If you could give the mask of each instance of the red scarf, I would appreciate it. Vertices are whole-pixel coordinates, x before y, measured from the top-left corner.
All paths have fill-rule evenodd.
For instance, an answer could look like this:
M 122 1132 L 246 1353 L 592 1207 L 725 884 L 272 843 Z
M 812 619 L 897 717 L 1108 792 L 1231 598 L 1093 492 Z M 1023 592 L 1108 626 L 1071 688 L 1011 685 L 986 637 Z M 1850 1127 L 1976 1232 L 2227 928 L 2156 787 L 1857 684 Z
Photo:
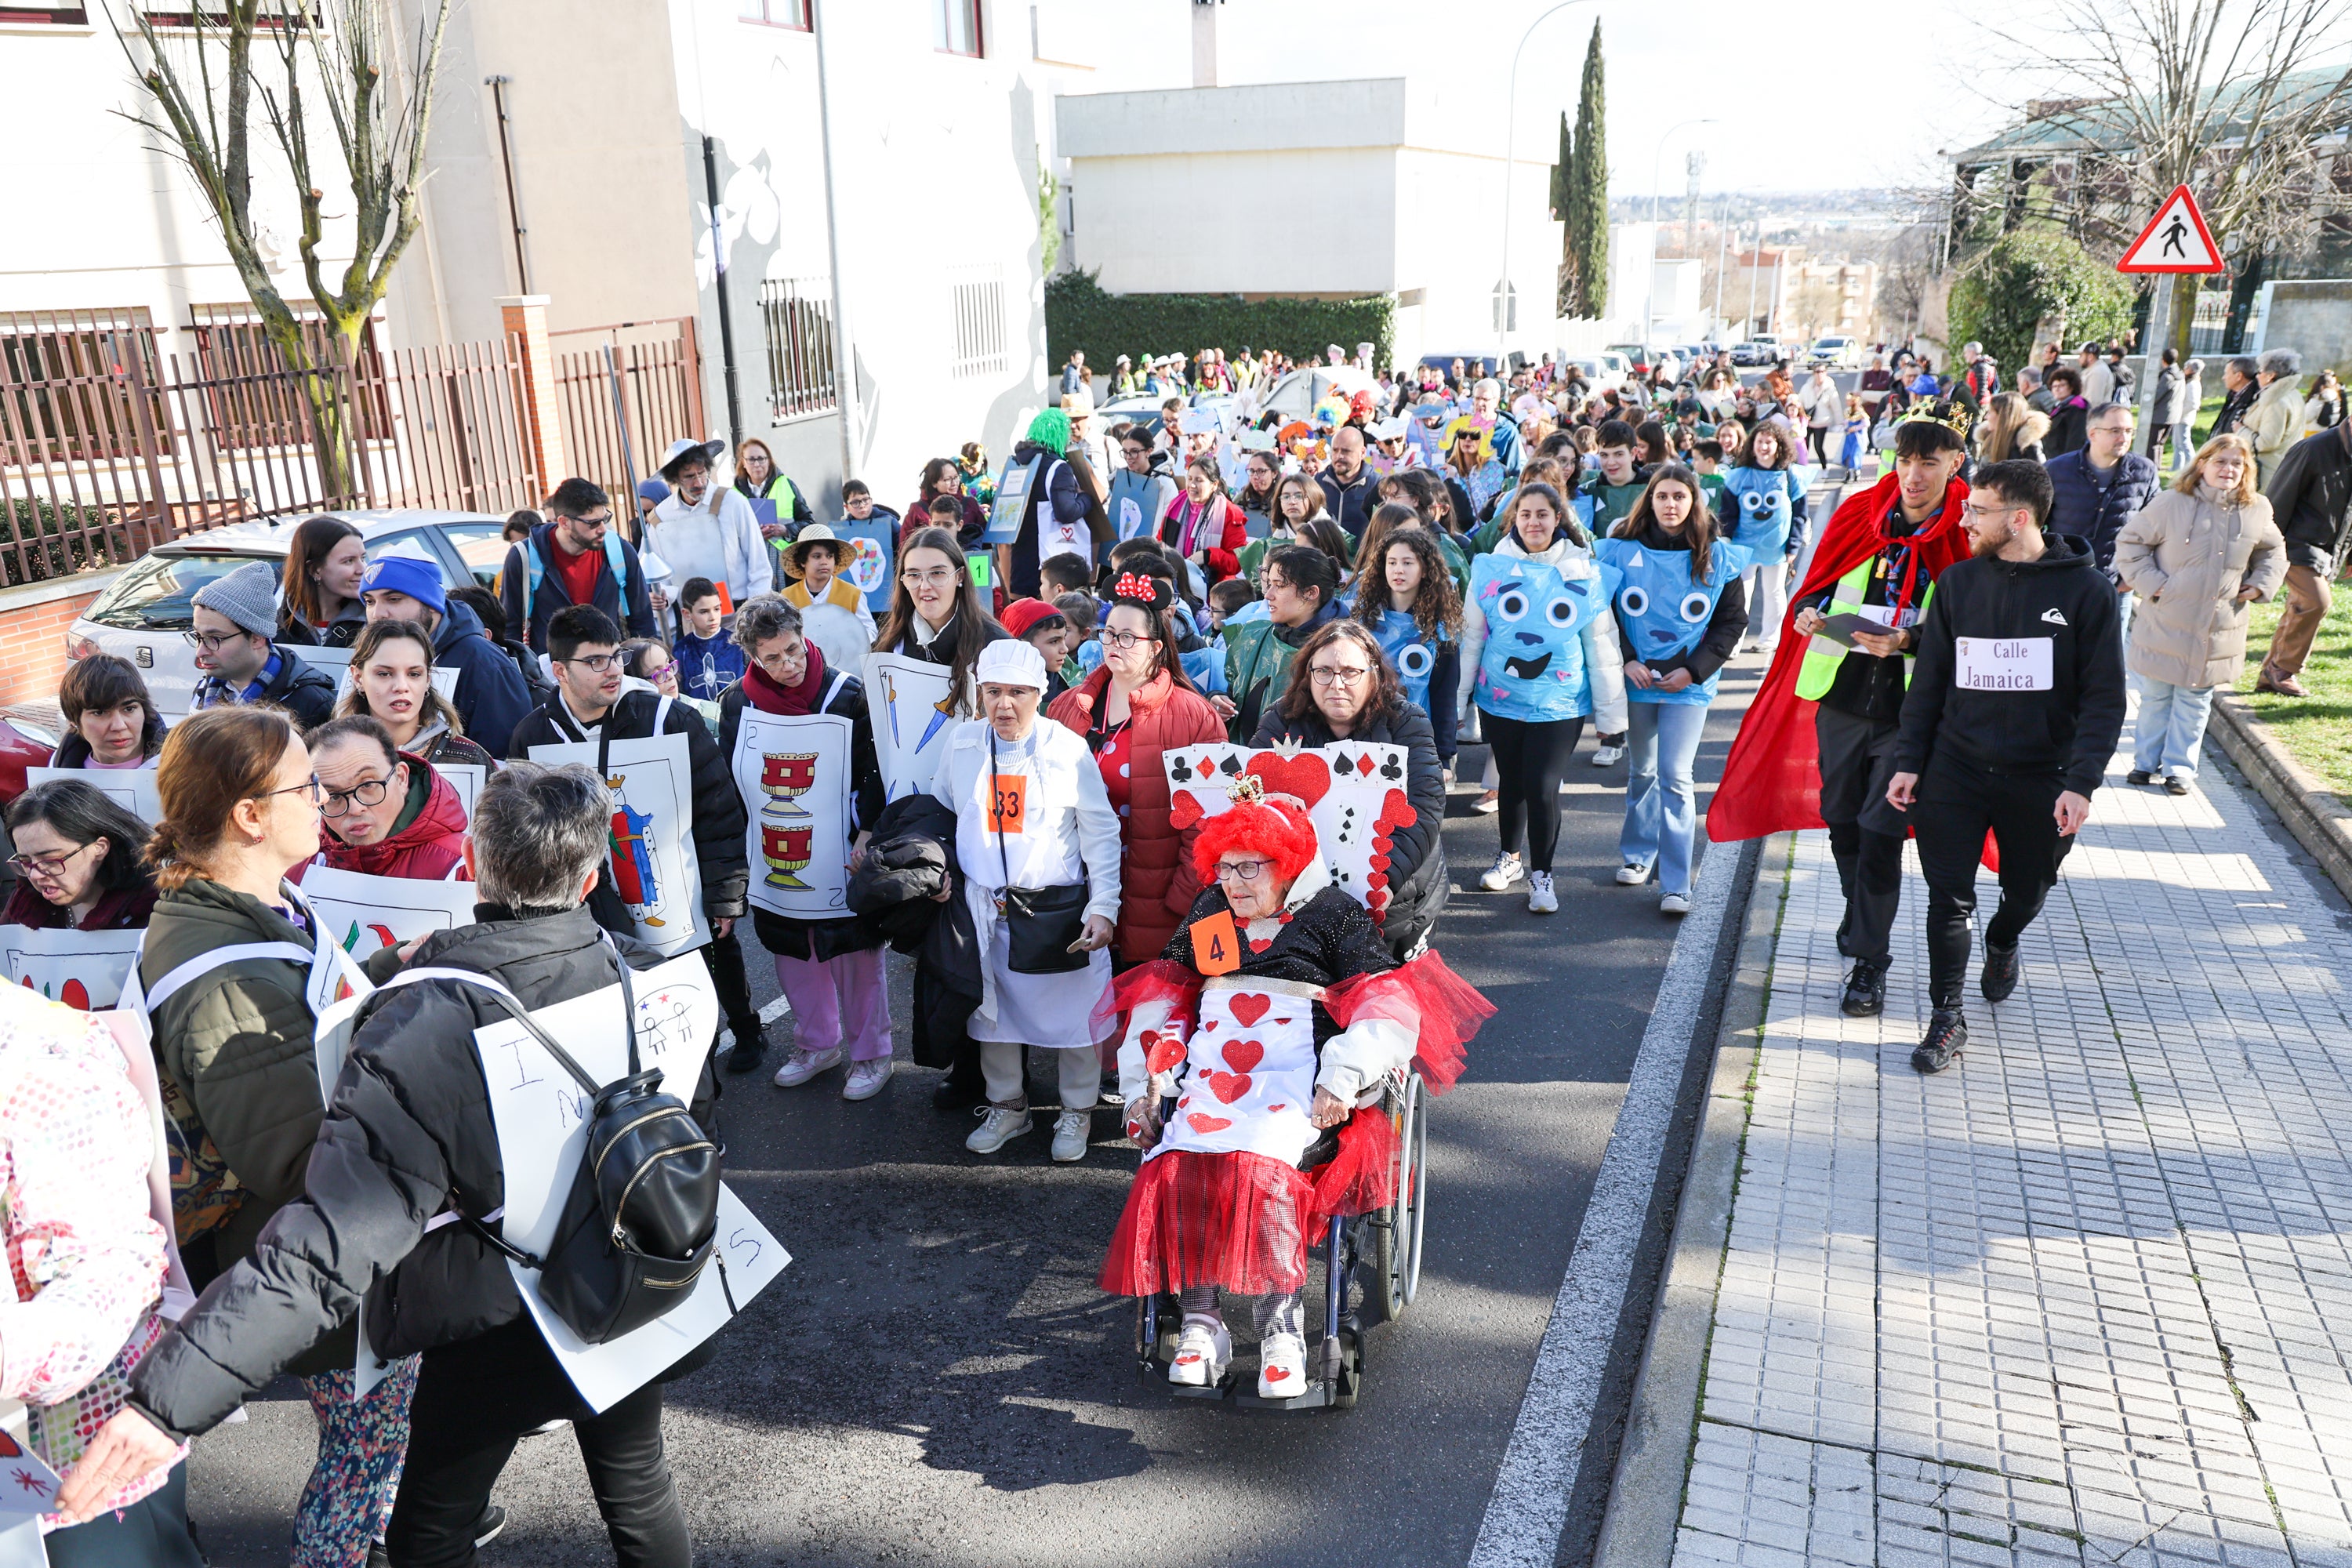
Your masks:
M 822 653 L 813 641 L 804 641 L 806 666 L 802 680 L 794 686 L 782 686 L 770 678 L 757 663 L 748 663 L 743 679 L 746 697 L 758 711 L 783 715 L 806 715 L 815 711 L 823 692 L 827 674 Z
M 1794 695 L 1798 671 L 1811 639 L 1795 635 L 1792 622 L 1799 605 L 1895 542 L 1909 544 L 1909 564 L 1898 590 L 1897 605 L 1906 609 L 1943 571 L 1972 552 L 1962 521 L 1968 486 L 1957 477 L 1948 484 L 1940 513 L 1916 532 L 1900 537 L 1892 532 L 1901 500 L 1898 477 L 1890 473 L 1867 490 L 1850 496 L 1836 509 L 1814 553 L 1810 572 L 1786 611 L 1776 656 L 1733 741 L 1719 785 L 1706 816 L 1707 836 L 1714 842 L 1735 841 L 1786 830 L 1821 827 L 1819 762 L 1813 703 Z

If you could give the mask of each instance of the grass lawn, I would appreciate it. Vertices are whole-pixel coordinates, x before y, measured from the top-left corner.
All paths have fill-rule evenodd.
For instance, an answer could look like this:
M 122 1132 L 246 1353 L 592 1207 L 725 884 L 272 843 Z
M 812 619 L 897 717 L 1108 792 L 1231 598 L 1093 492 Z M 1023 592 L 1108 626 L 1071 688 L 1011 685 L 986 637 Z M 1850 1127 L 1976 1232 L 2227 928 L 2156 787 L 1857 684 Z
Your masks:
M 2191 436 L 2192 448 L 2201 447 L 2218 418 L 2228 395 L 2225 391 L 2216 391 L 2203 401 L 2192 423 Z M 2220 374 L 2218 368 L 2209 361 L 2206 385 L 2218 386 Z
M 2276 603 L 2255 605 L 2252 612 L 2247 670 L 2236 689 L 2299 763 L 2321 777 L 2338 795 L 2352 801 L 2352 584 L 2336 583 L 2334 602 L 2299 679 L 2313 695 L 2301 700 L 2251 691 L 2280 610 Z

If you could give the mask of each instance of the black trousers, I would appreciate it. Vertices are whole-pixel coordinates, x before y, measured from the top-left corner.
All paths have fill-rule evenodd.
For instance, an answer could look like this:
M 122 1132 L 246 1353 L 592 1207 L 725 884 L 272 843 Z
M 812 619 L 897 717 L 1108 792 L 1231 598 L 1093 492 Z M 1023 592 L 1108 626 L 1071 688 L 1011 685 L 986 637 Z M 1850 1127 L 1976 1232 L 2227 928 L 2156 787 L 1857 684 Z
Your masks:
M 1552 868 L 1560 816 L 1559 789 L 1585 723 L 1583 717 L 1549 721 L 1524 721 L 1485 713 L 1481 721 L 1497 769 L 1499 847 L 1506 852 L 1517 853 L 1524 832 L 1529 869 L 1549 873 Z
M 740 940 L 743 922 L 740 920 L 724 938 L 715 935 L 700 951 L 711 978 L 725 1025 L 734 1031 L 738 1045 L 752 1045 L 759 1039 L 758 1010 L 751 1005 L 745 961 Z
M 653 1381 L 598 1415 L 585 1405 L 528 1315 L 472 1340 L 425 1352 L 412 1407 L 410 1441 L 387 1536 L 389 1557 L 396 1568 L 471 1568 L 477 1560 L 472 1531 L 520 1436 L 552 1419 L 570 1418 L 595 1500 L 621 1568 L 690 1568 L 691 1550 L 677 1487 L 667 1467 L 661 1426 L 662 1384 Z
M 2041 910 L 2074 838 L 2059 835 L 2053 811 L 2063 783 L 2058 774 L 1994 774 L 1957 760 L 1932 756 L 1911 811 L 1929 900 L 1927 920 L 1932 1005 L 1940 1009 L 1959 1006 L 1971 948 L 1970 921 L 1976 908 L 1975 879 L 1988 830 L 1999 847 L 2000 902 L 1985 932 L 1988 946 L 2009 951 Z
M 1891 930 L 1899 909 L 1905 823 L 1884 802 L 1898 728 L 1817 704 L 1816 723 L 1821 785 L 1820 801 L 1846 907 L 1836 938 L 1841 955 L 1884 964 L 1891 962 Z

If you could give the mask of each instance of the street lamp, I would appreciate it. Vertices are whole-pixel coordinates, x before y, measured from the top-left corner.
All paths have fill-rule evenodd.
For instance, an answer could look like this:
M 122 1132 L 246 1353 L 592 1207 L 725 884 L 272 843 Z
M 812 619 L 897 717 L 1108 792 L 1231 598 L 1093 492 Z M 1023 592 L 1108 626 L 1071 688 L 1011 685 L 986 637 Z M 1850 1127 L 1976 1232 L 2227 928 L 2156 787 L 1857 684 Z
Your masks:
M 1507 153 L 1502 176 L 1503 221 L 1502 226 L 1502 252 L 1496 302 L 1496 328 L 1498 363 L 1505 352 L 1514 298 L 1509 277 L 1509 252 L 1512 209 L 1510 184 L 1516 160 L 1516 94 L 1517 74 L 1522 54 L 1536 29 L 1549 17 L 1580 4 L 1596 4 L 1598 0 L 1561 0 L 1532 19 L 1524 32 L 1512 56 L 1507 97 Z
M 1653 174 L 1653 253 L 1645 295 L 1645 304 L 1642 340 L 1645 352 L 1654 329 L 1654 284 L 1662 159 L 1665 145 L 1675 132 L 1693 126 L 1719 124 L 1715 118 L 1701 117 L 1685 120 L 1669 127 L 1661 136 L 1654 153 Z

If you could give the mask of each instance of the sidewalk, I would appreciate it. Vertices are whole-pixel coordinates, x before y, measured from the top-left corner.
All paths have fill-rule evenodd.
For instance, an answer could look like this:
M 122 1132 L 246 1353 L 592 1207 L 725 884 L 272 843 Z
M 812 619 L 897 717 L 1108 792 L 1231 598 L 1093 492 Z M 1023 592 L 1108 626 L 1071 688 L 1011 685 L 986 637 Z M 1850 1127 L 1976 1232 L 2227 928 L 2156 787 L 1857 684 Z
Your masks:
M 1997 1011 L 1968 987 L 1971 1040 L 1960 1067 L 1924 1079 L 1907 1063 L 1925 1022 L 1924 889 L 1911 863 L 1885 1017 L 1849 1021 L 1835 1007 L 1843 970 L 1832 936 L 1842 907 L 1824 834 L 1799 835 L 1791 862 L 1769 846 L 1756 898 L 1786 898 L 1676 1542 L 1675 1563 L 2352 1563 L 2352 919 L 2255 823 L 2252 804 L 2210 767 L 2190 796 L 2109 786 L 2024 950 L 2024 984 Z M 1998 898 L 1989 877 L 1980 881 L 1980 921 Z

